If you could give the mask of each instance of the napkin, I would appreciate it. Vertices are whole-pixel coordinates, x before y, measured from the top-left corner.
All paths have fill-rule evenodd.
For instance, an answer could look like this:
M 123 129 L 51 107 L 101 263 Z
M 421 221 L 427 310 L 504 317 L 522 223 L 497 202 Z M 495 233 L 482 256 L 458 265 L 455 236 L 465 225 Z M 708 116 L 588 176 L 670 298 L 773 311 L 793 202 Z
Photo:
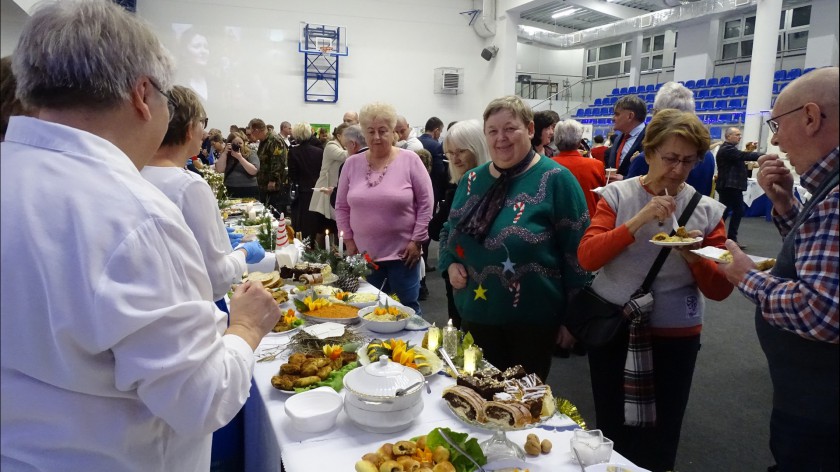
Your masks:
M 343 336 L 345 329 L 345 325 L 333 322 L 326 322 L 302 328 L 307 333 L 320 339 Z

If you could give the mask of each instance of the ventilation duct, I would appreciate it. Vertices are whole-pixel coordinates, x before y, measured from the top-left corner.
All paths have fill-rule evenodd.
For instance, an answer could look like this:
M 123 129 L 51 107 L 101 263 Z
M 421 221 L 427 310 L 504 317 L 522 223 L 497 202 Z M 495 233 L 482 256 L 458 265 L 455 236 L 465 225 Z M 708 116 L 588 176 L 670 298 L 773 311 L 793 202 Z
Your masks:
M 521 42 L 531 42 L 554 48 L 564 48 L 579 47 L 585 43 L 601 41 L 616 37 L 637 34 L 640 30 L 674 25 L 707 16 L 726 14 L 730 14 L 737 8 L 756 5 L 758 0 L 704 0 L 684 4 L 675 7 L 612 23 L 603 26 L 591 28 L 574 33 L 562 34 L 528 26 L 519 25 L 517 36 Z
M 495 18 L 496 14 L 496 0 L 482 0 L 481 10 L 479 15 L 475 19 L 473 26 L 475 32 L 482 38 L 491 38 L 495 36 L 496 32 L 496 23 Z

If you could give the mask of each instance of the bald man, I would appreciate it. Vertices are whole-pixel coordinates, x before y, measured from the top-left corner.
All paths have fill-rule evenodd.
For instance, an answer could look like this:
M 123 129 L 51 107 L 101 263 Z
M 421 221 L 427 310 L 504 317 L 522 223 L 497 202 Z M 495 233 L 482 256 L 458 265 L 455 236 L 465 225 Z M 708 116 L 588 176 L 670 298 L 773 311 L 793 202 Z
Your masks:
M 838 400 L 840 396 L 840 357 L 838 353 L 838 287 L 840 283 L 840 246 L 838 240 L 840 213 L 840 193 L 838 186 L 840 132 L 838 106 L 838 67 L 828 67 L 813 71 L 790 83 L 777 98 L 767 125 L 773 134 L 771 142 L 787 154 L 788 161 L 800 177 L 800 183 L 813 196 L 803 205 L 794 197 L 792 173 L 778 155 L 770 154 L 759 157 L 758 182 L 772 202 L 774 221 L 785 241 L 771 272 L 757 271 L 755 263 L 730 240 L 726 243 L 734 262 L 721 266 L 727 277 L 750 300 L 756 304 L 756 333 L 767 358 L 774 390 L 770 430 L 770 447 L 780 471 L 840 470 Z
M 727 129 L 724 136 L 724 142 L 720 147 L 716 156 L 718 175 L 716 188 L 719 194 L 719 201 L 728 207 L 724 215 L 724 220 L 729 214 L 730 218 L 727 234 L 728 239 L 738 242 L 738 229 L 744 213 L 743 192 L 747 189 L 748 173 L 746 163 L 758 160 L 761 154 L 757 152 L 749 152 L 755 150 L 755 143 L 748 143 L 745 151 L 738 150 L 738 146 L 742 138 L 742 133 L 739 128 L 733 127 Z M 746 246 L 739 244 L 740 248 L 744 250 Z
M 343 122 L 349 126 L 350 125 L 357 125 L 359 124 L 359 120 L 358 113 L 354 111 L 348 111 L 344 114 L 343 118 Z

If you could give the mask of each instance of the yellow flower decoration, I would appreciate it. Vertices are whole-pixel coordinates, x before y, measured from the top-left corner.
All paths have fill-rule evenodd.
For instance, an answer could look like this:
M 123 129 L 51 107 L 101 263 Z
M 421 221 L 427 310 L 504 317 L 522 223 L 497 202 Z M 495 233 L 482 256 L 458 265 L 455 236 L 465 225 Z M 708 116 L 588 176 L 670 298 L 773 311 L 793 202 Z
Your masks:
M 323 347 L 323 351 L 326 357 L 331 360 L 335 360 L 342 356 L 341 355 L 343 351 L 342 345 L 336 345 L 328 344 Z
M 285 312 L 283 316 L 283 322 L 287 325 L 291 325 L 296 319 L 296 317 L 294 309 L 289 309 Z
M 352 292 L 345 292 L 342 291 L 334 293 L 334 297 L 340 300 L 345 301 L 347 300 L 353 295 Z
M 390 314 L 398 317 L 401 313 L 399 309 L 395 307 L 389 306 L 385 307 L 381 306 L 377 306 L 374 310 L 374 315 L 385 315 Z
M 309 312 L 324 307 L 333 305 L 325 298 L 317 298 L 313 299 L 310 295 L 303 300 L 303 302 L 307 307 Z

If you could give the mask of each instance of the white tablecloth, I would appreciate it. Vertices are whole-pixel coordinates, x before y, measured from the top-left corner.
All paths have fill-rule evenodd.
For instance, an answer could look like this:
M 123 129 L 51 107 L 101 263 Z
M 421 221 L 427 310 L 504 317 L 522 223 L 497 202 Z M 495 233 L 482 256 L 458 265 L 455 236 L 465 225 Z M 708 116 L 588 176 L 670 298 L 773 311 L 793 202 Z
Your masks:
M 764 190 L 760 186 L 755 178 L 748 178 L 748 186 L 747 190 L 743 192 L 743 200 L 748 207 L 752 205 L 754 201 L 765 194 Z M 797 183 L 795 183 L 794 186 L 795 196 L 802 202 L 806 201 L 810 196 L 806 189 Z
M 283 357 L 270 362 L 256 363 L 251 396 L 245 406 L 245 470 L 256 472 L 280 471 L 281 457 L 287 472 L 338 471 L 352 470 L 355 463 L 366 453 L 376 451 L 382 444 L 425 434 L 440 426 L 467 433 L 481 441 L 491 438 L 491 432 L 464 424 L 451 413 L 441 397 L 444 388 L 454 383 L 453 379 L 441 374 L 431 375 L 430 380 L 431 394 L 424 393 L 424 411 L 411 427 L 398 433 L 380 434 L 363 431 L 351 423 L 343 410 L 339 414 L 336 425 L 332 430 L 317 434 L 300 432 L 293 427 L 285 414 L 284 403 L 289 396 L 272 387 L 270 380 L 288 356 L 285 352 Z M 552 453 L 527 459 L 530 472 L 579 472 L 580 468 L 573 462 L 569 447 L 570 432 L 578 426 L 565 416 L 556 416 L 536 429 L 507 433 L 510 439 L 520 445 L 524 445 L 527 434 L 534 432 L 542 439 L 549 439 L 553 444 Z M 269 335 L 263 341 L 257 352 L 269 347 L 287 343 L 290 335 Z M 389 336 L 405 339 L 414 344 L 419 344 L 425 331 L 403 331 Z M 612 462 L 631 464 L 622 456 L 614 451 Z M 360 328 L 362 334 L 370 338 L 385 336 Z M 377 291 L 371 285 L 363 283 L 362 291 Z

